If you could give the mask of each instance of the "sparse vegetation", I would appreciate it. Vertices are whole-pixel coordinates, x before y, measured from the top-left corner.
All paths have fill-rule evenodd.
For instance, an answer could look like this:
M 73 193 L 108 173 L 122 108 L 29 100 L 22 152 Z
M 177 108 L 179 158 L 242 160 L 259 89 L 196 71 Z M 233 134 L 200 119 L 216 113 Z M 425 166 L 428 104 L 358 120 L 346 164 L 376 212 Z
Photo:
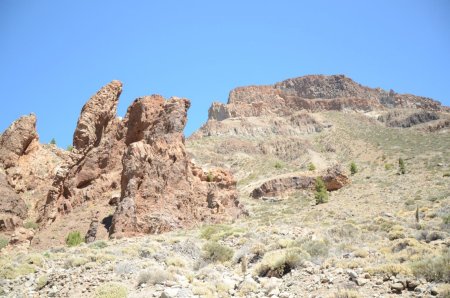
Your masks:
M 291 271 L 291 270 L 300 266 L 307 260 L 311 257 L 300 248 L 295 248 L 282 249 L 269 252 L 265 254 L 262 260 L 255 268 L 255 273 L 257 276 L 276 277 L 280 278 Z
M 443 251 L 441 255 L 433 256 L 411 263 L 411 269 L 415 276 L 420 277 L 424 277 L 428 281 L 439 282 L 443 282 L 450 283 L 450 249 L 447 249 Z
M 72 145 L 68 145 L 66 149 L 67 151 L 71 152 L 72 151 L 74 147 Z
M 127 296 L 127 289 L 125 286 L 115 283 L 107 283 L 102 285 L 97 288 L 95 294 L 94 298 L 126 298 Z
M 388 170 L 386 171 L 391 170 L 394 168 L 394 165 L 390 163 L 386 163 L 385 166 L 385 170 Z
M 209 171 L 207 175 L 206 179 L 207 177 L 207 182 L 213 182 L 214 177 L 212 173 L 210 172 Z
M 282 169 L 283 167 L 282 163 L 280 162 L 276 162 L 274 167 L 277 169 Z
M 162 284 L 167 281 L 175 280 L 174 279 L 174 275 L 169 272 L 160 268 L 151 268 L 151 269 L 140 272 L 138 276 L 138 280 L 137 281 L 138 285 L 147 284 L 151 285 Z
M 76 246 L 84 242 L 83 237 L 82 239 L 81 235 L 79 231 L 73 231 L 69 233 L 66 239 L 66 243 L 69 247 Z
M 309 171 L 315 171 L 316 169 L 315 165 L 313 163 L 309 163 L 308 168 Z
M 362 296 L 355 290 L 346 289 L 344 290 L 340 290 L 336 293 L 334 294 L 334 298 L 361 298 Z
M 356 166 L 355 162 L 352 162 L 350 166 L 350 170 L 351 174 L 352 175 L 356 174 L 358 171 L 357 164 Z
M 0 236 L 0 250 L 6 247 L 9 243 L 9 239 L 6 238 L 2 236 Z
M 324 181 L 322 180 L 323 179 L 319 177 L 316 179 L 316 183 L 315 190 L 316 188 L 315 196 L 316 204 L 320 204 L 328 202 L 328 194 Z
M 232 258 L 234 253 L 232 249 L 227 246 L 218 243 L 218 242 L 211 241 L 206 243 L 203 247 L 204 253 L 204 258 L 207 260 L 214 262 L 225 262 L 231 259 Z
M 54 145 L 56 145 L 56 141 L 55 138 L 52 138 L 49 144 Z

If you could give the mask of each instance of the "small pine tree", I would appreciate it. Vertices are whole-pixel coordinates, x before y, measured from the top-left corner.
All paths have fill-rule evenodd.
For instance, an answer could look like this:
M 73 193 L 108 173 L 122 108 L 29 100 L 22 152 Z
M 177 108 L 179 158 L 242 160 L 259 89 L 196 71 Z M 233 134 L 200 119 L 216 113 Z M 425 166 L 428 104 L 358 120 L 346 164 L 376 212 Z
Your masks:
M 316 183 L 315 190 L 316 188 L 315 196 L 316 204 L 320 204 L 328 202 L 328 193 L 324 182 L 321 177 L 319 177 L 316 179 Z
M 355 163 L 356 162 L 352 162 L 350 166 L 350 170 L 351 174 L 352 175 L 356 174 L 358 171 L 358 169 Z
M 56 141 L 55 138 L 52 138 L 50 142 L 51 145 L 56 145 Z
M 405 164 L 403 159 L 401 158 L 400 157 L 398 162 L 399 164 L 399 170 L 400 174 L 405 174 L 406 172 Z
M 317 170 L 316 169 L 316 168 L 314 164 L 312 163 L 311 162 L 308 166 L 308 170 L 311 171 Z

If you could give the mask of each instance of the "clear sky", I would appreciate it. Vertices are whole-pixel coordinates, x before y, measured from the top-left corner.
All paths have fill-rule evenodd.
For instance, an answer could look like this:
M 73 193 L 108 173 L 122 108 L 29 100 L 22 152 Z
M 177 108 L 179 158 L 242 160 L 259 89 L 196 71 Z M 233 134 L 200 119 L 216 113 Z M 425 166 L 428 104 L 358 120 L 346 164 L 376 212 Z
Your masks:
M 189 98 L 192 102 L 186 134 L 190 134 L 206 121 L 208 109 L 212 101 L 226 102 L 230 90 L 238 86 L 254 84 L 271 84 L 288 78 L 311 74 L 344 74 L 364 85 L 431 97 L 450 106 L 450 0 L 330 1 L 266 1 L 262 0 L 254 1 L 150 1 L 82 0 L 72 1 L 0 0 L 0 132 L 19 116 L 33 112 L 37 114 L 41 142 L 49 142 L 54 136 L 59 146 L 64 147 L 71 143 L 74 129 L 82 106 L 100 87 L 114 79 L 122 80 L 124 87 L 119 106 L 119 115 L 123 116 L 129 104 L 137 97 L 157 93 L 167 97 L 176 96 Z

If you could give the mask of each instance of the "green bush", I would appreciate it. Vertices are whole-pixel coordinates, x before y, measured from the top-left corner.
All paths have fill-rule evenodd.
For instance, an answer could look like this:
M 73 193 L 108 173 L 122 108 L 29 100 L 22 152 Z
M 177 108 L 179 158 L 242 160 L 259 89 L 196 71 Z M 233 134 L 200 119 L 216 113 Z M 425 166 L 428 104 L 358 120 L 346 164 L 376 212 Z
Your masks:
M 432 282 L 450 282 L 450 249 L 445 249 L 447 250 L 443 250 L 442 254 L 437 256 L 429 257 L 419 261 L 414 262 L 411 264 L 411 268 L 414 275 L 418 277 L 424 277 L 427 281 Z
M 74 147 L 72 145 L 68 145 L 66 149 L 67 151 L 71 152 L 72 151 Z
M 308 170 L 311 171 L 317 170 L 316 169 L 316 168 L 314 164 L 312 163 L 311 162 L 308 166 Z
M 401 158 L 400 157 L 398 162 L 399 166 L 399 172 L 400 174 L 404 174 L 406 173 L 406 169 L 404 160 Z
M 283 167 L 282 163 L 280 162 L 276 162 L 274 167 L 277 169 L 282 169 Z
M 386 163 L 385 166 L 385 170 L 389 170 L 393 169 L 394 165 L 393 167 L 393 164 L 389 163 Z
M 9 243 L 9 239 L 6 238 L 2 236 L 0 236 L 0 250 L 7 246 Z
M 232 249 L 227 246 L 223 245 L 220 244 L 216 242 L 211 241 L 206 243 L 203 247 L 204 253 L 204 258 L 210 261 L 215 262 L 225 262 L 231 259 L 232 258 L 234 253 Z
M 355 163 L 356 162 L 352 162 L 350 166 L 350 170 L 351 174 L 352 175 L 356 174 L 358 171 L 358 169 Z
M 66 239 L 66 243 L 69 247 L 76 246 L 80 244 L 84 241 L 79 231 L 73 231 L 71 232 L 70 232 Z
M 324 181 L 321 179 L 323 178 L 318 177 L 316 180 L 316 184 L 315 188 L 316 188 L 315 196 L 316 204 L 320 204 L 328 202 L 328 194 Z
M 50 142 L 51 145 L 56 145 L 56 141 L 55 138 L 52 138 Z
M 107 283 L 102 285 L 97 288 L 95 294 L 94 298 L 126 298 L 127 296 L 127 289 L 125 286 L 115 283 Z
M 309 240 L 302 244 L 302 249 L 303 249 L 312 257 L 324 257 L 328 256 L 329 250 L 329 244 L 327 241 L 315 240 Z

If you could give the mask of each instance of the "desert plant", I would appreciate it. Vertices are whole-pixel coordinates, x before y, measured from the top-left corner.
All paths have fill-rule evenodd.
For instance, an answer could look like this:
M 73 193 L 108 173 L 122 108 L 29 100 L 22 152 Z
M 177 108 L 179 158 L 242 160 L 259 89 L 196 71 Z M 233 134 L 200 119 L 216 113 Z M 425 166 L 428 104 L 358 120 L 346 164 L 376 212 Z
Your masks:
M 356 162 L 352 162 L 350 166 L 350 170 L 351 174 L 352 175 L 356 174 L 358 171 L 358 169 L 355 163 Z
M 443 177 L 450 177 L 450 172 L 447 172 L 443 174 Z
M 393 169 L 394 165 L 393 167 L 393 164 L 389 163 L 386 163 L 385 166 L 385 170 L 389 170 Z
M 255 275 L 263 277 L 275 277 L 279 278 L 290 272 L 291 270 L 301 266 L 304 262 L 310 258 L 309 254 L 305 252 L 300 248 L 296 247 L 297 248 L 291 248 L 272 251 L 265 254 L 261 262 L 255 266 Z
M 450 249 L 445 249 L 447 250 L 443 250 L 441 255 L 434 256 L 423 259 L 412 263 L 411 268 L 414 275 L 418 277 L 423 277 L 427 280 L 431 282 L 450 282 Z
M 168 281 L 174 280 L 174 276 L 169 272 L 165 270 L 158 268 L 152 268 L 152 270 L 148 270 L 140 272 L 138 276 L 138 282 L 137 280 L 138 285 L 147 284 L 154 285 L 158 284 L 162 284 Z
M 404 160 L 401 158 L 400 157 L 398 161 L 399 167 L 399 173 L 401 174 L 405 174 L 406 172 L 406 168 Z
M 328 194 L 324 181 L 322 180 L 323 179 L 319 177 L 316 179 L 316 183 L 315 188 L 316 189 L 315 196 L 316 204 L 320 204 L 328 202 Z
M 39 277 L 36 282 L 36 286 L 38 290 L 40 290 L 45 287 L 48 283 L 48 277 L 45 275 L 43 275 Z
M 232 249 L 227 246 L 218 243 L 213 241 L 211 241 L 206 243 L 203 247 L 204 253 L 204 258 L 207 260 L 214 262 L 225 262 L 231 259 L 232 258 L 234 253 Z
M 69 233 L 66 239 L 66 243 L 69 247 L 76 246 L 80 244 L 84 241 L 79 231 L 73 231 Z
M 115 283 L 107 283 L 102 285 L 97 288 L 95 294 L 94 298 L 126 298 L 127 296 L 127 289 L 125 286 Z
M 72 151 L 74 147 L 72 145 L 68 145 L 66 149 L 67 151 L 71 152 Z
M 309 171 L 313 171 L 317 169 L 316 168 L 314 164 L 313 163 L 309 163 L 308 168 Z
M 282 169 L 283 167 L 282 163 L 280 162 L 276 162 L 274 167 L 277 169 Z
M 0 236 L 0 250 L 7 246 L 9 243 L 9 239 L 6 238 L 2 236 Z

